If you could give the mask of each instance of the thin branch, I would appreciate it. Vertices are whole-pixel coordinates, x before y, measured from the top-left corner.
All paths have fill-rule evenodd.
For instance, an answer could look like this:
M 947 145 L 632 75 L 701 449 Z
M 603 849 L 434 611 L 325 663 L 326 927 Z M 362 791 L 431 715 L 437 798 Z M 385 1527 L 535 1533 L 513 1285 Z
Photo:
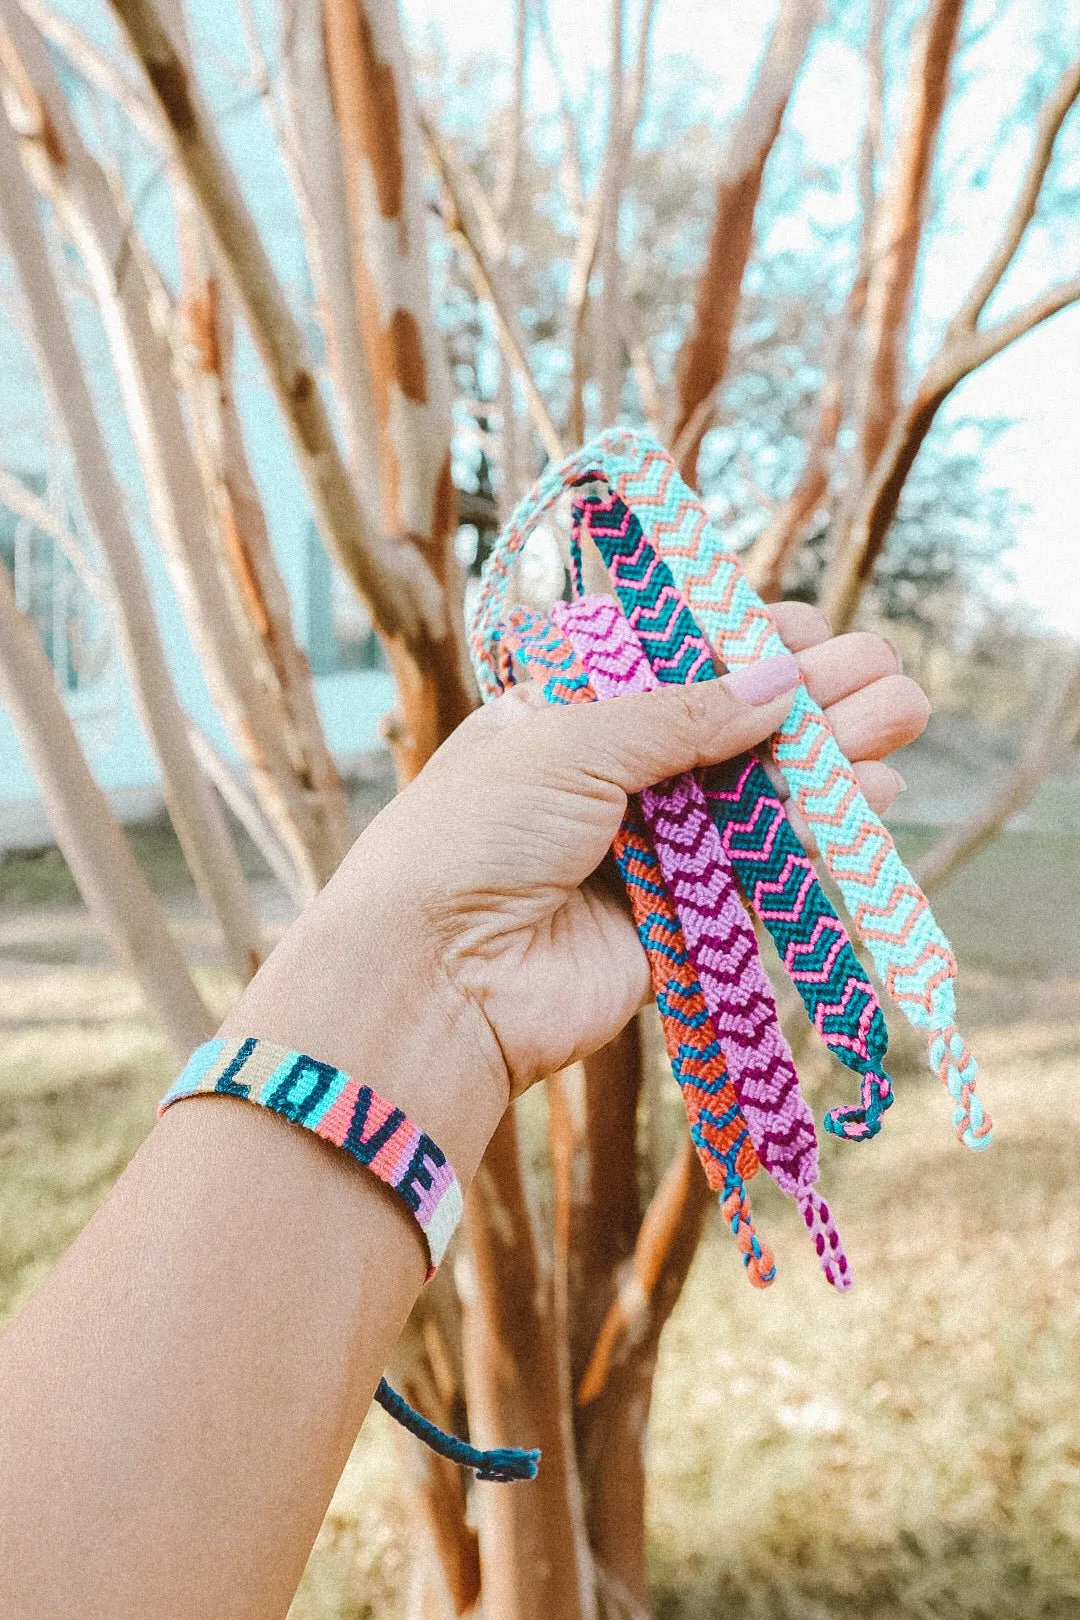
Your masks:
M 443 188 L 443 224 L 464 251 L 478 295 L 492 309 L 500 348 L 507 362 L 521 382 L 531 418 L 547 454 L 554 461 L 560 461 L 567 452 L 533 376 L 527 357 L 524 337 L 511 301 L 502 287 L 499 268 L 483 247 L 482 225 L 470 213 L 462 171 L 428 119 L 421 115 L 421 129 L 428 158 Z
M 580 220 L 583 212 L 584 187 L 583 182 L 580 133 L 576 116 L 567 90 L 565 76 L 555 43 L 545 0 L 533 0 L 533 7 L 540 33 L 541 42 L 555 81 L 563 139 L 563 155 L 564 183 L 571 212 Z
M 601 302 L 597 320 L 596 371 L 599 385 L 600 413 L 603 424 L 613 423 L 618 414 L 622 389 L 621 253 L 619 239 L 619 224 L 629 142 L 624 116 L 625 67 L 624 62 L 625 0 L 611 0 L 611 63 L 609 75 L 609 102 L 608 131 L 601 191 L 602 202 L 598 254 L 602 280 Z
M 229 809 L 246 832 L 266 863 L 298 908 L 304 906 L 310 897 L 310 891 L 297 873 L 284 848 L 239 776 L 194 720 L 189 720 L 189 734 L 193 749 L 201 767 Z
M 121 108 L 139 134 L 152 149 L 159 150 L 167 146 L 167 135 L 162 121 L 152 101 L 138 83 L 133 80 L 69 18 L 57 12 L 43 0 L 19 0 L 20 7 L 43 35 L 61 51 L 77 74 L 87 83 L 104 92 Z
M 707 260 L 700 277 L 693 321 L 676 362 L 676 400 L 667 437 L 669 442 L 678 442 L 693 418 L 701 430 L 682 438 L 681 473 L 691 483 L 695 482 L 698 450 L 710 413 L 695 416 L 703 402 L 724 381 L 744 274 L 754 243 L 754 218 L 768 158 L 774 145 L 819 12 L 819 5 L 805 0 L 783 0 L 761 66 L 744 108 L 729 129 L 720 163 L 713 227 Z
M 496 191 L 494 210 L 499 220 L 505 220 L 515 202 L 524 138 L 524 114 L 529 26 L 529 13 L 528 0 L 515 0 L 513 89 L 508 151 Z
M 915 866 L 915 877 L 927 894 L 947 882 L 957 870 L 999 835 L 1011 819 L 1030 803 L 1059 750 L 1068 743 L 1080 718 L 1080 649 L 1057 647 L 1046 656 L 1046 679 L 1039 681 L 1037 702 L 1029 720 L 1021 755 L 994 791 L 966 822 L 946 833 Z
M 957 328 L 973 329 L 1013 261 L 1035 213 L 1059 132 L 1066 117 L 1080 95 L 1080 56 L 1065 69 L 1040 110 L 1031 155 L 1020 186 L 998 244 L 958 312 L 953 323 Z
M 629 94 L 626 101 L 626 127 L 632 136 L 639 124 L 646 100 L 652 29 L 657 9 L 657 0 L 644 0 L 640 22 L 636 56 Z
M 15 515 L 31 524 L 54 541 L 75 571 L 84 587 L 97 599 L 103 598 L 103 579 L 83 552 L 71 530 L 50 505 L 26 486 L 16 475 L 5 469 L 0 469 L 0 503 Z
M 374 622 L 384 637 L 441 641 L 446 634 L 445 611 L 438 583 L 418 548 L 403 537 L 389 542 L 375 527 L 348 473 L 298 323 L 289 306 L 198 89 L 168 37 L 152 0 L 110 0 L 110 8 L 122 25 L 170 129 L 177 158 L 232 277 L 284 417 L 290 429 L 298 464 L 321 529 L 371 609 Z
M 630 1265 L 602 1325 L 577 1390 L 577 1405 L 586 1406 L 602 1395 L 623 1341 L 629 1333 L 640 1335 L 648 1323 L 657 1336 L 663 1323 L 657 1321 L 654 1305 L 667 1291 L 664 1285 L 673 1264 L 681 1264 L 682 1238 L 698 1229 L 711 1196 L 692 1143 L 687 1138 L 678 1149 L 645 1212 Z

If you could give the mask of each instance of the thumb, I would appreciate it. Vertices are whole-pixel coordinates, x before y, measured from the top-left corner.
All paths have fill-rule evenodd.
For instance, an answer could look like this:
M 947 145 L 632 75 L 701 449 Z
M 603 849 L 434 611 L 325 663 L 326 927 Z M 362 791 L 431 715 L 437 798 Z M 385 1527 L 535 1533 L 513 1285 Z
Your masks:
M 745 752 L 763 742 L 784 721 L 801 678 L 797 659 L 786 653 L 760 661 L 720 678 L 684 686 L 667 685 L 645 693 L 544 711 L 507 734 L 508 746 L 527 750 L 531 776 L 547 765 L 561 774 L 566 769 L 615 786 L 630 795 L 678 773 L 711 765 Z

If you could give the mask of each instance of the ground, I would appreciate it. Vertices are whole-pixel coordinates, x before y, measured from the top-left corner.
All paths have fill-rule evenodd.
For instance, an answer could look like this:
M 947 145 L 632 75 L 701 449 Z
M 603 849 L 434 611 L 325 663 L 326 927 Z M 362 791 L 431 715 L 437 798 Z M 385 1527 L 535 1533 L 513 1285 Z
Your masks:
M 952 1141 L 945 1100 L 897 1031 L 898 1100 L 878 1141 L 861 1147 L 823 1142 L 823 1178 L 856 1273 L 856 1289 L 842 1299 L 824 1287 L 786 1202 L 756 1190 L 758 1221 L 774 1240 L 781 1275 L 766 1295 L 744 1286 L 726 1237 L 711 1230 L 664 1341 L 649 1437 L 651 1560 L 659 1619 L 878 1620 L 1050 1620 L 1080 1613 L 1080 1143 L 1073 1128 L 1080 1039 L 1080 839 L 1013 832 L 968 867 L 935 902 L 961 958 L 964 1026 L 982 1061 L 981 1089 L 998 1127 L 992 1151 L 968 1156 Z M 16 1308 L 80 1229 L 147 1130 L 172 1066 L 129 981 L 111 967 L 57 857 L 12 857 L 0 866 L 0 1316 Z M 393 1620 L 403 1595 L 405 1518 L 396 1445 L 388 1419 L 369 1417 L 314 1551 L 290 1620 Z M 223 1006 L 229 993 L 169 838 L 151 828 L 136 845 L 208 992 Z M 826 1068 L 816 1083 L 817 1112 L 843 1091 L 843 1075 Z

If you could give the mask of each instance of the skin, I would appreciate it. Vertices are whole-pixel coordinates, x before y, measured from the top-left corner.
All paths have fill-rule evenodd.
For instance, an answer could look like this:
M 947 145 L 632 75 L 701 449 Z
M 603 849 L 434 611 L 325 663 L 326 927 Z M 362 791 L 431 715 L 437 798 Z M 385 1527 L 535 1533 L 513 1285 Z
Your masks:
M 210 1096 L 175 1107 L 157 1125 L 99 1212 L 0 1342 L 0 1563 L 8 1620 L 207 1620 L 267 1620 L 284 1615 L 379 1376 L 425 1277 L 420 1232 L 389 1193 L 345 1155 L 260 1109 Z M 364 833 L 330 884 L 289 931 L 225 1021 L 223 1034 L 254 1034 L 329 1060 L 374 1085 L 433 1134 L 467 1185 L 511 1095 L 613 1037 L 648 995 L 646 961 L 605 859 L 629 793 L 679 771 L 714 762 L 764 742 L 786 715 L 791 693 L 752 707 L 721 681 L 556 711 L 518 690 L 466 721 L 414 782 Z M 860 634 L 833 639 L 817 611 L 789 603 L 778 611 L 781 630 L 877 810 L 886 810 L 903 783 L 881 755 L 920 734 L 929 709 L 886 641 Z

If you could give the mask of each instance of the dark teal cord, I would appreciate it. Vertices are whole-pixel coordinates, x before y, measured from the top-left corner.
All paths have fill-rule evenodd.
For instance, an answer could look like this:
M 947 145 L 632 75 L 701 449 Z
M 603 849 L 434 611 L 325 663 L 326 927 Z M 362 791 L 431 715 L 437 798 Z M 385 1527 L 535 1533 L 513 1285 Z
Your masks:
M 472 1469 L 480 1481 L 509 1482 L 534 1479 L 537 1475 L 541 1454 L 538 1449 L 506 1448 L 480 1451 L 458 1438 L 447 1434 L 420 1414 L 382 1378 L 375 1393 L 375 1400 L 392 1418 L 436 1453 L 461 1466 Z

